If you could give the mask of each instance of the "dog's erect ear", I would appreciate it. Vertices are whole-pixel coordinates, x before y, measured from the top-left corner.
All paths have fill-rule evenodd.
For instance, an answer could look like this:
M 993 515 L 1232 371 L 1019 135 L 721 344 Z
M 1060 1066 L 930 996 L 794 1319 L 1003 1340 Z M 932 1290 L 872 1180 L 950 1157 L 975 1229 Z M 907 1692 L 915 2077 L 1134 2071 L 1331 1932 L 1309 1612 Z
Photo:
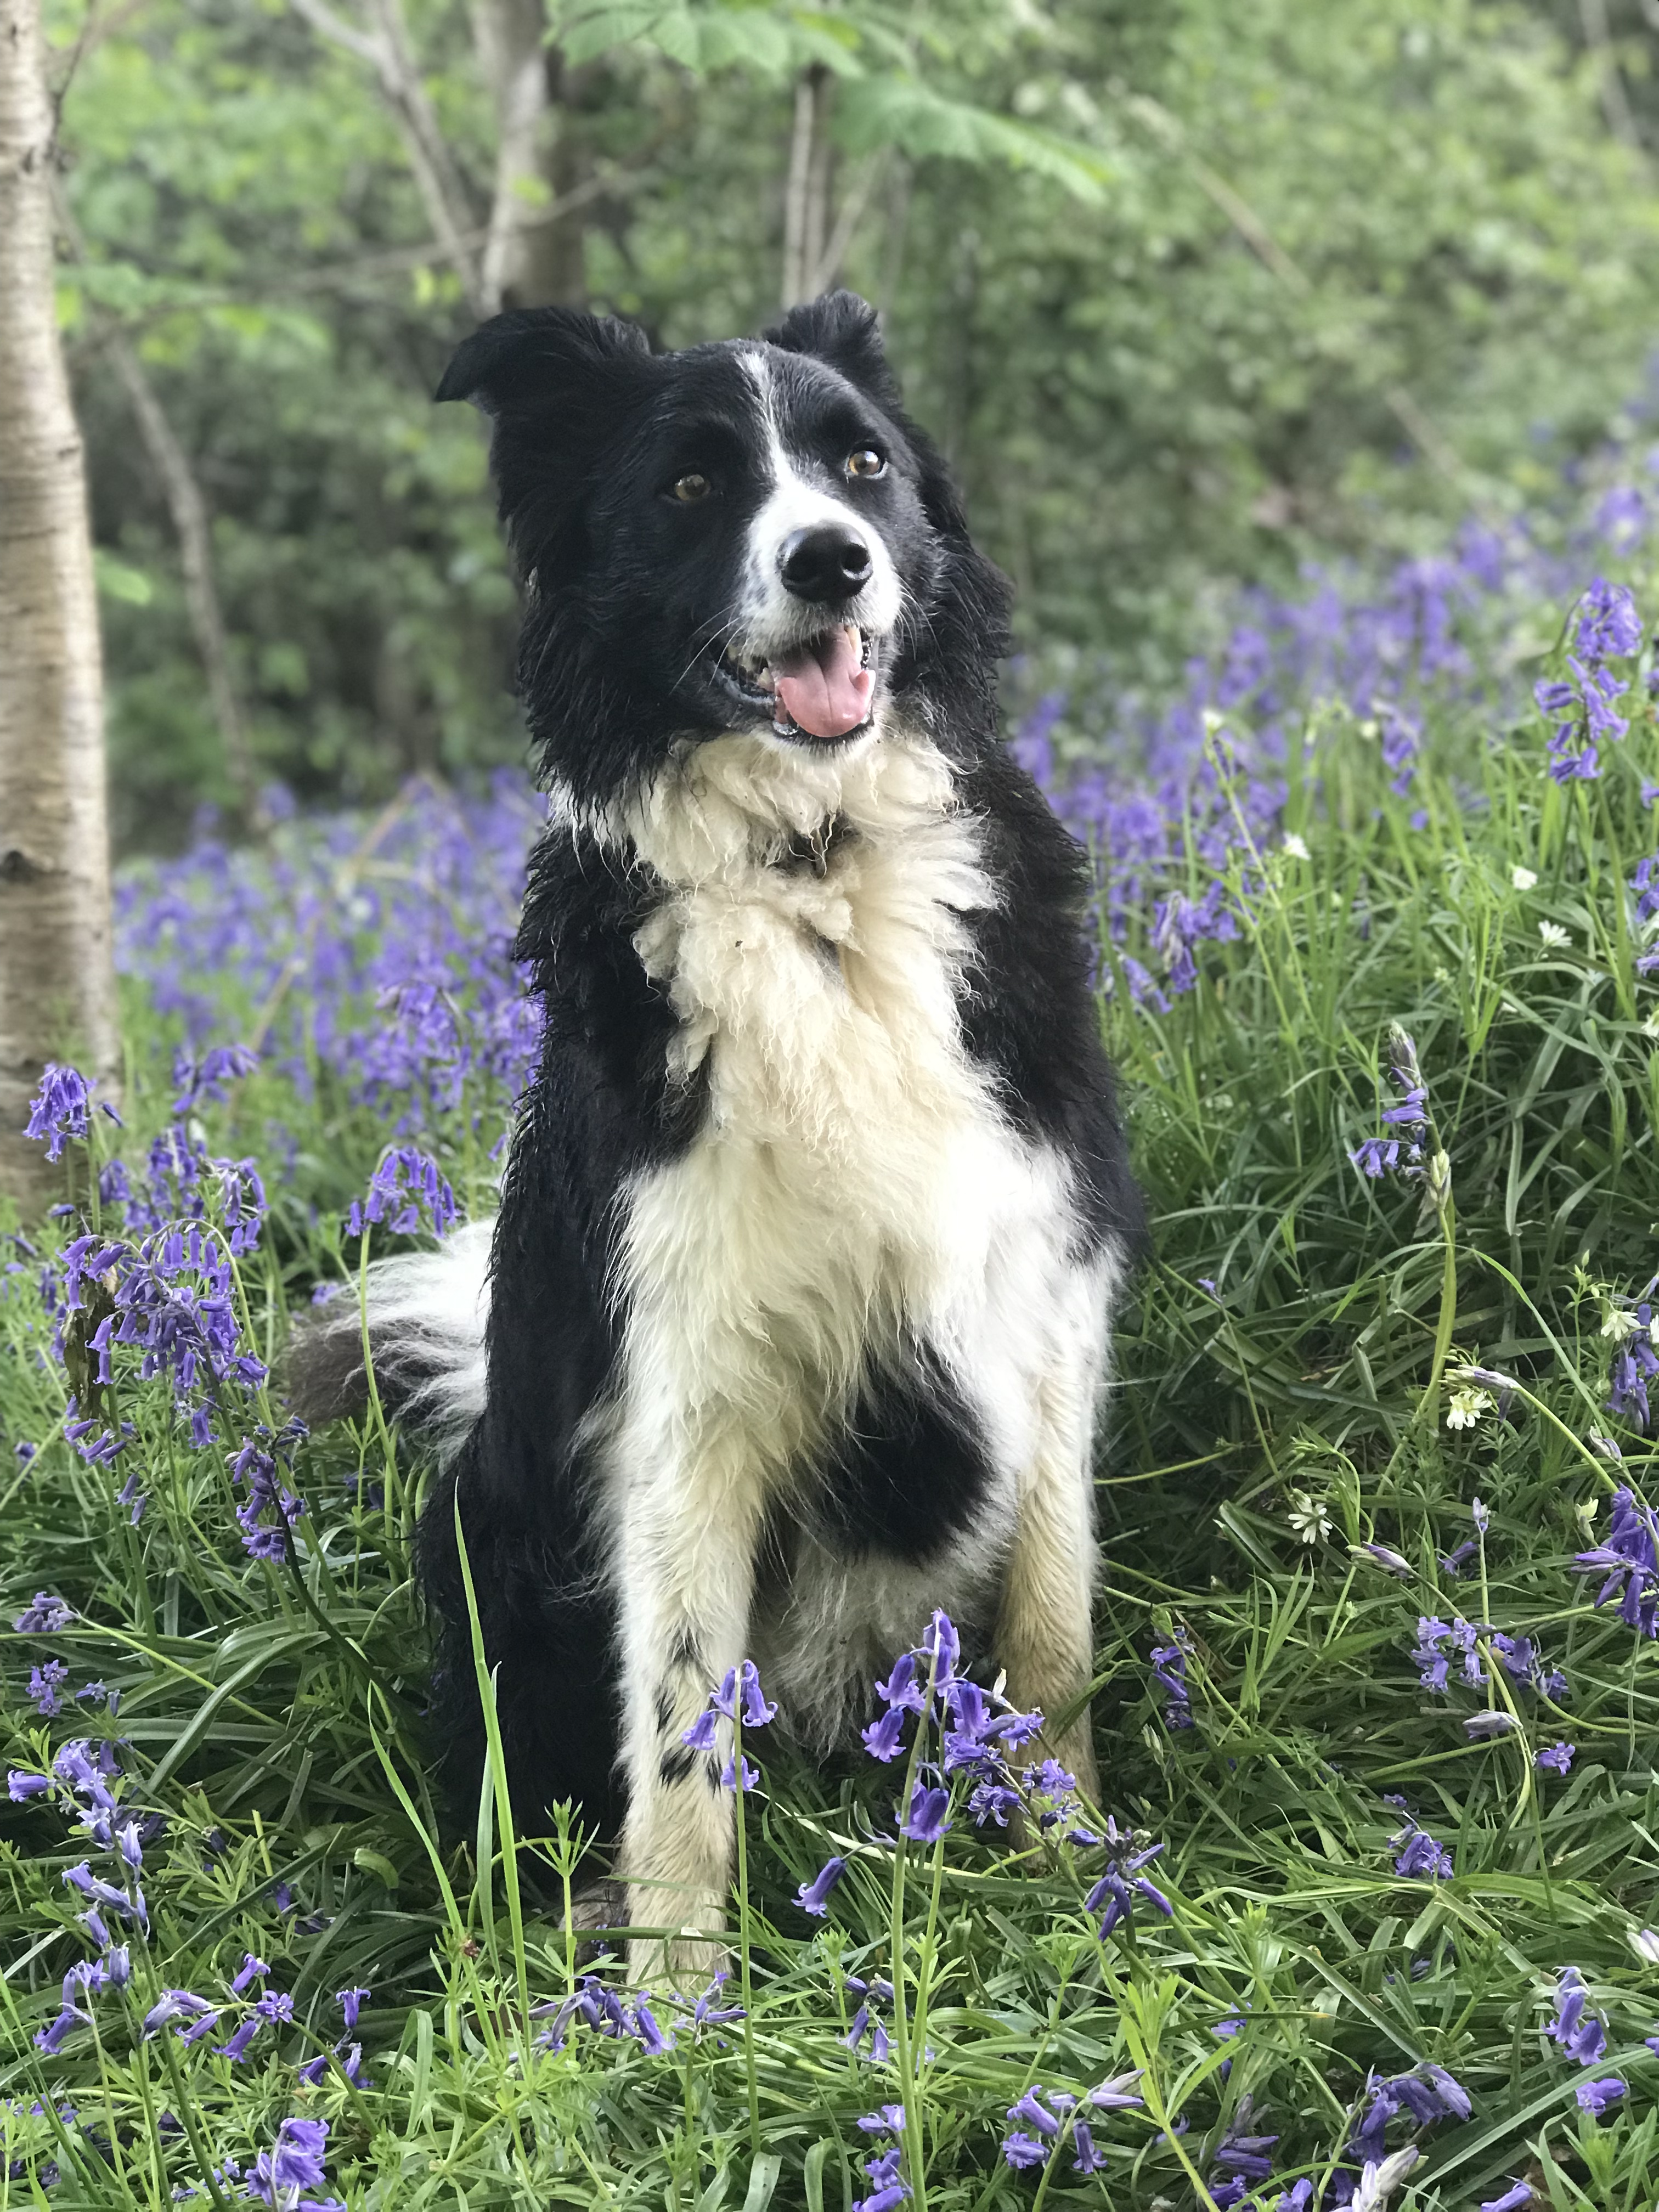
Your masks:
M 766 341 L 782 349 L 822 359 L 889 410 L 899 405 L 897 385 L 885 358 L 876 310 L 858 295 L 842 289 L 790 309 L 781 324 L 763 333 Z
M 649 340 L 635 325 L 565 307 L 551 307 L 501 313 L 479 328 L 457 349 L 434 396 L 440 402 L 469 398 L 491 416 L 558 413 L 596 383 L 614 384 L 617 375 L 650 356 Z

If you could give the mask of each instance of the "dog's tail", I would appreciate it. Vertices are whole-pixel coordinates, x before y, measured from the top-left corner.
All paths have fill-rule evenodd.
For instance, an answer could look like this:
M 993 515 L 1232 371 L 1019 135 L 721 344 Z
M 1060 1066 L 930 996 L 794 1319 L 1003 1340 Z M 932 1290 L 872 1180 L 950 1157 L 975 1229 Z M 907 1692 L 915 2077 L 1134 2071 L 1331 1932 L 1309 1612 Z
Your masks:
M 386 1410 L 422 1431 L 444 1453 L 457 1449 L 483 1410 L 486 1379 L 485 1349 L 493 1217 L 456 1227 L 434 1250 L 400 1255 L 372 1263 L 367 1273 L 367 1335 L 376 1390 Z M 293 1326 L 282 1374 L 290 1409 L 310 1426 L 368 1410 L 370 1392 L 364 1357 L 365 1306 L 350 1280 Z

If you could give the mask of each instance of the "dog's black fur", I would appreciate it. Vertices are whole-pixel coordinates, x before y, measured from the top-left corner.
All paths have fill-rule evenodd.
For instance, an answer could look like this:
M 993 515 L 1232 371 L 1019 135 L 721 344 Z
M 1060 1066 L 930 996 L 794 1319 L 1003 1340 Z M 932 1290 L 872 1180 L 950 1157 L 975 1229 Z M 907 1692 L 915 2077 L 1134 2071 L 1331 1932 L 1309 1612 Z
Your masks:
M 664 887 L 592 827 L 699 738 L 767 723 L 768 711 L 736 694 L 719 660 L 719 641 L 743 574 L 746 531 L 765 492 L 748 347 L 720 343 L 660 356 L 628 325 L 552 308 L 501 316 L 462 346 L 437 396 L 472 400 L 493 418 L 492 469 L 526 596 L 519 681 L 538 755 L 565 809 L 536 849 L 517 947 L 546 1012 L 540 1067 L 519 1115 L 495 1233 L 488 1330 L 488 1401 L 423 1514 L 419 1575 L 440 1632 L 434 1717 L 452 1805 L 470 1818 L 485 1748 L 453 1524 L 457 1496 L 520 1819 L 536 1832 L 550 1802 L 574 1797 L 589 1826 L 611 1837 L 619 1826 L 617 1604 L 598 1471 L 584 1427 L 613 1382 L 625 1308 L 617 1278 L 619 1196 L 641 1173 L 683 1157 L 705 1121 L 709 1060 L 687 1082 L 670 1072 L 678 1017 L 634 944 Z M 767 374 L 793 450 L 836 457 L 865 445 L 885 457 L 884 475 L 845 486 L 845 501 L 887 547 L 903 590 L 903 613 L 877 650 L 877 700 L 927 732 L 952 769 L 997 902 L 962 917 L 971 940 L 956 998 L 962 1050 L 991 1081 L 1007 1127 L 1069 1167 L 1079 1258 L 1139 1245 L 1142 1218 L 1114 1107 L 1080 927 L 1086 885 L 1081 854 L 998 738 L 997 662 L 1005 647 L 1008 586 L 970 542 L 962 504 L 937 452 L 904 414 L 870 309 L 844 292 L 794 310 L 765 337 Z M 979 1423 L 940 1366 L 920 1352 L 910 1366 L 878 1360 L 815 1476 L 820 1522 L 851 1555 L 925 1563 L 979 1508 L 988 1476 Z M 713 481 L 717 495 L 687 508 L 670 491 L 690 471 Z

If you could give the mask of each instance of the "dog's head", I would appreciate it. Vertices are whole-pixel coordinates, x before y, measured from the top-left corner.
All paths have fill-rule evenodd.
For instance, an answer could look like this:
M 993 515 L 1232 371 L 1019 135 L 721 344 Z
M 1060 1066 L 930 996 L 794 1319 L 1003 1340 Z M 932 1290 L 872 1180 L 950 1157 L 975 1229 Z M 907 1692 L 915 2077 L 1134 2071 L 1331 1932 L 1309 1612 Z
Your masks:
M 870 307 L 845 291 L 793 310 L 762 340 L 721 343 L 656 356 L 634 325 L 555 307 L 501 315 L 463 343 L 437 392 L 439 399 L 471 398 L 493 418 L 492 468 L 528 597 L 520 673 L 531 726 L 552 769 L 580 798 L 608 799 L 685 741 L 752 728 L 781 746 L 844 750 L 864 741 L 897 704 L 927 724 L 986 725 L 1006 602 L 1003 581 L 971 545 L 959 501 L 937 453 L 904 416 Z

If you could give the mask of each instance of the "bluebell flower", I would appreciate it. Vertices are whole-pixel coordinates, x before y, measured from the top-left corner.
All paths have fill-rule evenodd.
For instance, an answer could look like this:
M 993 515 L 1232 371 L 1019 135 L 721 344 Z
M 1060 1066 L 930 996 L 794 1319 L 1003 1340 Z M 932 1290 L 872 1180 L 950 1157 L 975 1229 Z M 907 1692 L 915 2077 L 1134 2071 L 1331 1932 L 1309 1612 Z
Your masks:
M 1565 1777 L 1570 1771 L 1576 1752 L 1576 1745 L 1561 1740 L 1552 1747 L 1541 1749 L 1535 1754 L 1534 1765 L 1540 1771 L 1552 1771 Z
M 37 1592 L 32 1604 L 13 1620 L 12 1626 L 17 1632 L 28 1634 L 57 1632 L 76 1619 L 77 1615 L 61 1598 L 46 1592 Z
M 335 1992 L 335 2001 L 341 2008 L 344 2030 L 349 2033 L 356 2028 L 362 2006 L 370 2000 L 371 1993 L 368 1987 L 355 1986 Z
M 856 2124 L 860 2130 L 873 2134 L 884 2133 L 894 2136 L 902 2136 L 905 2124 L 905 2112 L 902 2104 L 889 2104 L 882 2106 L 878 2112 L 858 2118 Z
M 1105 2154 L 1094 2144 L 1091 2131 L 1087 2123 L 1079 2119 L 1073 2125 L 1072 2137 L 1074 2171 L 1086 2176 L 1103 2170 L 1108 2162 Z
M 902 1752 L 904 1707 L 896 1702 L 878 1720 L 861 1730 L 861 1740 L 870 1756 L 884 1763 L 890 1763 Z
M 1017 2170 L 1028 2169 L 1042 2166 L 1048 2156 L 1048 2145 L 1018 2130 L 1007 2136 L 1001 2144 L 1002 2155 L 1009 2166 Z
M 1522 2209 L 1534 2202 L 1534 2193 L 1529 2185 L 1523 2180 L 1516 2180 L 1501 2197 L 1483 2202 L 1478 2212 L 1522 2212 Z
M 49 1061 L 44 1069 L 40 1089 L 32 1102 L 25 1133 L 29 1138 L 47 1142 L 47 1160 L 56 1162 L 62 1157 L 65 1137 L 84 1139 L 88 1133 L 89 1088 L 85 1079 L 74 1068 Z
M 1477 1552 L 1478 1545 L 1473 1538 L 1462 1541 L 1448 1554 L 1438 1557 L 1438 1565 L 1443 1572 L 1455 1579 L 1460 1576 L 1462 1568 Z
M 1166 1694 L 1164 1717 L 1166 1727 L 1172 1730 L 1186 1729 L 1194 1725 L 1190 1704 L 1190 1692 L 1186 1677 L 1188 1657 L 1186 1642 L 1179 1630 L 1173 1643 L 1153 1648 L 1151 1656 L 1154 1678 Z
M 42 1717 L 53 1717 L 62 1710 L 64 1702 L 60 1694 L 68 1680 L 69 1669 L 64 1662 L 54 1660 L 32 1668 L 27 1693 Z
M 915 1651 L 906 1651 L 896 1659 L 887 1680 L 875 1683 L 876 1695 L 892 1710 L 908 1709 L 919 1714 L 925 1711 L 927 1701 L 924 1684 L 918 1680 L 917 1659 Z
M 649 2008 L 649 1990 L 641 1990 L 634 2003 L 630 2025 L 633 2034 L 648 2055 L 661 2055 L 674 2049 L 673 2033 L 663 2031 Z
M 1007 2112 L 1007 2119 L 1034 2129 L 1043 2137 L 1052 2139 L 1060 2133 L 1061 2120 L 1042 2105 L 1041 2084 L 1033 2084 Z
M 900 1833 L 912 1840 L 929 1844 L 938 1842 L 952 1824 L 948 1817 L 951 1798 L 948 1787 L 931 1787 L 920 1778 L 914 1785 L 908 1809 L 900 1826 Z
M 1161 1841 L 1130 1852 L 1124 1848 L 1134 1841 L 1131 1833 L 1120 1829 L 1115 1819 L 1108 1817 L 1107 1841 L 1116 1855 L 1109 1860 L 1104 1871 L 1085 1899 L 1085 1911 L 1091 1913 L 1104 1909 L 1098 1933 L 1103 1941 L 1121 1921 L 1130 1917 L 1136 1897 L 1144 1898 L 1164 1917 L 1173 1917 L 1173 1905 L 1143 1870 L 1164 1851 Z
M 1467 1717 L 1462 1723 L 1466 1735 L 1473 1741 L 1487 1740 L 1512 1733 L 1519 1725 L 1516 1717 L 1506 1710 L 1494 1709 Z
M 941 1689 L 954 1679 L 954 1671 L 960 1650 L 959 1637 L 952 1622 L 942 1610 L 935 1610 L 928 1628 L 924 1632 L 921 1649 L 928 1659 L 934 1662 L 933 1676 L 935 1686 Z
M 1394 1839 L 1404 1844 L 1395 1862 L 1395 1874 L 1401 1879 L 1433 1879 L 1449 1878 L 1455 1871 L 1450 1852 L 1421 1827 L 1415 1827 L 1407 1837 Z
M 323 2118 L 292 2118 L 282 2123 L 272 2150 L 260 2152 L 247 2180 L 247 2194 L 283 2212 L 307 2212 L 307 2193 L 324 2187 L 325 2148 L 330 2124 Z
M 732 1792 L 750 1792 L 758 1786 L 761 1778 L 759 1771 L 745 1756 L 742 1759 L 740 1778 L 738 1774 L 735 1757 L 728 1758 L 722 1767 L 719 1779 L 721 1788 Z
M 254 1980 L 268 1976 L 270 1968 L 267 1963 L 252 1953 L 245 1954 L 242 1964 L 228 1985 L 232 1996 L 241 1996 Z
M 1659 1527 L 1652 1510 L 1633 1488 L 1626 1486 L 1615 1491 L 1608 1536 L 1603 1544 L 1577 1555 L 1576 1565 L 1581 1571 L 1603 1571 L 1606 1577 L 1595 1600 L 1597 1608 L 1620 1596 L 1621 1614 L 1627 1626 L 1650 1639 L 1659 1633 Z
M 1579 2107 L 1591 2116 L 1598 2118 L 1627 2094 L 1627 2084 L 1620 2077 L 1605 2077 L 1599 2080 L 1580 2084 L 1575 2094 Z
M 800 1910 L 817 1917 L 827 1915 L 829 1898 L 845 1871 L 846 1861 L 842 1856 L 832 1856 L 811 1882 L 804 1885 L 798 1890 L 795 1900 Z

